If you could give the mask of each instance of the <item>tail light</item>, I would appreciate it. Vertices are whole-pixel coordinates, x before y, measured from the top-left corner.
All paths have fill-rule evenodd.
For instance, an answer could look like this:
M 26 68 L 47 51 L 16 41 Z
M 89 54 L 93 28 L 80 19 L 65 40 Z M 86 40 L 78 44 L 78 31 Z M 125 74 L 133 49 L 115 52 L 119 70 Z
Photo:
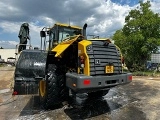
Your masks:
M 79 56 L 79 62 L 80 74 L 83 74 L 84 72 L 84 68 L 85 64 L 83 63 L 85 63 L 85 59 L 84 56 L 80 55 L 82 56 Z
M 128 76 L 128 78 L 131 82 L 132 80 L 132 75 Z
M 84 56 L 80 56 L 80 63 L 82 68 L 84 68 L 84 63 L 85 61 Z
M 11 94 L 14 95 L 18 95 L 18 93 L 19 92 L 15 91 Z
M 90 85 L 90 83 L 91 83 L 89 79 L 87 79 L 83 81 L 83 84 L 86 85 Z

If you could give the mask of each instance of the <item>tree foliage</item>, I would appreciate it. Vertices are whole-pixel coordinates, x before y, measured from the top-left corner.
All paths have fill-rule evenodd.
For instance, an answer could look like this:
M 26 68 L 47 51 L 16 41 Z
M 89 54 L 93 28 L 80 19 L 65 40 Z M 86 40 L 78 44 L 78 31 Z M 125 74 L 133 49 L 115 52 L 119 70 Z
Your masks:
M 120 30 L 117 30 L 113 36 L 114 41 L 115 39 L 115 44 L 116 44 L 120 47 L 125 58 L 125 62 L 128 68 L 131 69 L 133 68 L 135 70 L 142 70 L 146 62 L 149 58 L 152 52 L 156 51 L 158 46 L 159 44 L 160 46 L 160 18 L 158 13 L 155 13 L 150 9 L 151 5 L 149 1 L 148 1 L 144 3 L 141 0 L 140 2 L 140 6 L 135 9 L 130 11 L 129 13 L 125 18 L 125 23 L 124 27 Z

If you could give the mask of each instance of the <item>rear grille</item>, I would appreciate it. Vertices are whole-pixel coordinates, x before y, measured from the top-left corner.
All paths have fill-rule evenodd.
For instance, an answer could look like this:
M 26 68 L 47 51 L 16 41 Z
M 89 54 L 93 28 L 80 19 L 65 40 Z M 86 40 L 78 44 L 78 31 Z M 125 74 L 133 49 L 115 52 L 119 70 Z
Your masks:
M 122 72 L 122 68 L 121 61 L 120 53 L 114 44 L 110 43 L 108 45 L 104 45 L 104 41 L 99 41 L 100 40 L 96 41 L 92 41 L 92 45 L 86 46 L 90 48 L 91 49 L 87 51 L 88 57 L 89 55 L 90 67 L 90 74 L 91 76 L 102 75 L 107 75 L 120 74 Z M 112 64 L 114 67 L 114 72 L 111 74 L 106 74 L 105 71 L 105 66 L 109 64 Z

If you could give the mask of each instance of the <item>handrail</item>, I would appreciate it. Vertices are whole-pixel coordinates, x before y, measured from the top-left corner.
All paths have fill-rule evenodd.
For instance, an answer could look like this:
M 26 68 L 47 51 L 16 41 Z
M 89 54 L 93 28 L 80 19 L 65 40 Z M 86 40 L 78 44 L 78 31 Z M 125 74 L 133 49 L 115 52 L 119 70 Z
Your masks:
M 16 61 L 17 61 L 21 52 L 18 52 L 18 49 L 20 45 L 24 45 L 29 46 L 29 49 L 33 49 L 34 48 L 30 45 L 32 44 L 17 44 L 16 46 L 15 53 L 15 57 Z

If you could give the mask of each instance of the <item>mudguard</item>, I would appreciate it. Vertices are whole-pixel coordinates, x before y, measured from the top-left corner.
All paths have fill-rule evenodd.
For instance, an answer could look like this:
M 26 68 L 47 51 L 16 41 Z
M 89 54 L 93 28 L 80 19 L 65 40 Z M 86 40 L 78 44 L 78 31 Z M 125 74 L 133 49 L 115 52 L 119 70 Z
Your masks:
M 41 79 L 45 78 L 45 73 L 46 65 L 47 53 L 46 51 L 38 50 L 26 50 L 22 51 L 17 62 L 15 70 L 14 79 L 14 94 L 22 95 L 31 94 L 37 94 L 38 92 L 38 86 L 39 80 L 43 80 Z
M 82 40 L 82 36 L 80 35 L 74 35 L 76 36 L 71 36 L 70 38 L 63 41 L 55 47 L 55 48 L 51 51 L 56 53 L 55 56 L 56 57 L 60 57 L 61 54 L 71 45 L 72 45 L 72 43 L 79 39 Z

